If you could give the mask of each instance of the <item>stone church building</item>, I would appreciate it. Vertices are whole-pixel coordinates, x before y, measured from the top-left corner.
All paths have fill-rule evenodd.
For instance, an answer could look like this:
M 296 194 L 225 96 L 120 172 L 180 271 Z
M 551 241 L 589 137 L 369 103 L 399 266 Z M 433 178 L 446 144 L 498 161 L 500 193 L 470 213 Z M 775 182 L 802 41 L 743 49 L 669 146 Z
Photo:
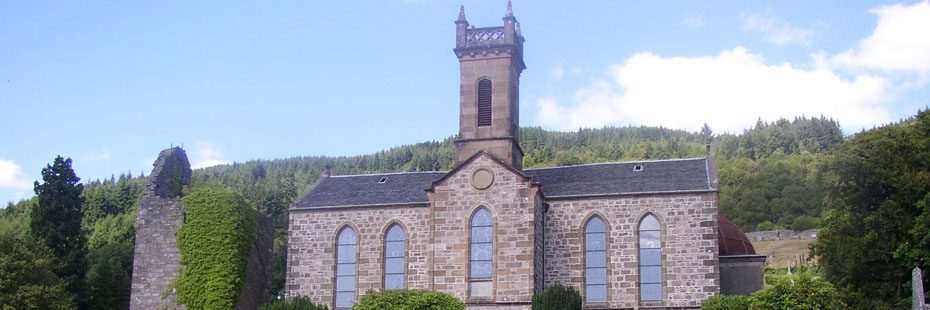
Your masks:
M 304 296 L 335 309 L 352 307 L 366 292 L 403 288 L 444 291 L 467 303 L 470 309 L 528 309 L 533 295 L 557 283 L 579 289 L 586 308 L 611 309 L 660 308 L 698 308 L 705 299 L 723 292 L 746 293 L 762 287 L 761 260 L 740 230 L 718 215 L 717 172 L 714 157 L 595 164 L 527 169 L 522 167 L 523 152 L 519 144 L 519 79 L 524 66 L 521 28 L 508 5 L 501 27 L 471 28 L 462 9 L 456 22 L 456 44 L 454 52 L 460 62 L 460 118 L 454 169 L 447 171 L 324 176 L 290 207 L 286 288 L 287 297 Z

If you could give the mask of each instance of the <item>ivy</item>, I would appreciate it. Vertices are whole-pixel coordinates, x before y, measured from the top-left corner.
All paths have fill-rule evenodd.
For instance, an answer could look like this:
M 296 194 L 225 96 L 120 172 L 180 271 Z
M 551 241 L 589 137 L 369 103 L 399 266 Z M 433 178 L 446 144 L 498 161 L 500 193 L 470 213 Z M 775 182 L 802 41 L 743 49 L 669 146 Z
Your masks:
M 192 188 L 183 199 L 186 212 L 184 221 L 178 231 L 178 246 L 181 253 L 182 271 L 175 283 L 179 302 L 185 304 L 188 309 L 233 309 L 245 279 L 248 258 L 253 246 L 257 230 L 257 210 L 239 193 L 230 189 L 204 186 Z

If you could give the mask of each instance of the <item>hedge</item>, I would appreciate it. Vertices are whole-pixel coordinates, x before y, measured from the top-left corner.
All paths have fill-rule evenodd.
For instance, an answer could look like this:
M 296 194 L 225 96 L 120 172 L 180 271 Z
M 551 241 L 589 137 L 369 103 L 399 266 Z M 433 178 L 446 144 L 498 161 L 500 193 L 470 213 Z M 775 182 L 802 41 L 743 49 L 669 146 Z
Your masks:
M 185 218 L 178 232 L 178 247 L 181 253 L 181 272 L 175 283 L 179 302 L 186 305 L 188 309 L 230 309 L 234 307 L 244 281 L 248 259 L 253 246 L 257 230 L 257 209 L 248 202 L 244 196 L 234 190 L 215 187 L 203 186 L 192 188 L 183 199 L 185 210 Z
M 313 303 L 309 298 L 303 296 L 299 296 L 289 300 L 283 299 L 277 300 L 271 303 L 263 305 L 258 309 L 262 310 L 328 310 L 328 306 Z
M 532 310 L 580 310 L 582 307 L 582 300 L 579 291 L 573 287 L 556 284 L 546 290 L 541 294 L 533 296 L 532 303 Z
M 453 296 L 446 293 L 434 291 L 406 289 L 400 290 L 389 290 L 381 292 L 368 292 L 362 298 L 353 308 L 353 310 L 377 310 L 386 309 L 409 310 L 465 310 L 465 304 Z

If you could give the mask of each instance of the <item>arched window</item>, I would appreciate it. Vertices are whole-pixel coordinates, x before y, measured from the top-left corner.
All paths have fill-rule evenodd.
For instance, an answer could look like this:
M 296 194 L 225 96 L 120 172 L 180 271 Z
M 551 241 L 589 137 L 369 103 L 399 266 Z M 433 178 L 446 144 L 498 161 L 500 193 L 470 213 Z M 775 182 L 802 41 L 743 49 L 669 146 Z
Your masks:
M 658 219 L 654 215 L 649 214 L 640 221 L 639 228 L 639 261 L 640 283 L 640 297 L 641 301 L 661 301 L 663 298 L 662 285 L 662 266 L 661 231 Z
M 490 80 L 486 79 L 478 80 L 477 105 L 478 126 L 491 126 L 492 122 L 492 84 Z
M 585 275 L 585 302 L 607 302 L 607 297 L 606 233 L 605 223 L 600 217 L 595 216 L 590 219 L 585 226 Z
M 338 233 L 337 240 L 337 252 L 335 300 L 335 308 L 350 308 L 354 304 L 356 295 L 356 286 L 357 262 L 356 264 L 357 242 L 358 239 L 355 230 L 347 226 Z
M 406 268 L 405 257 L 405 233 L 402 227 L 397 224 L 393 224 L 387 231 L 385 240 L 384 283 L 384 290 L 397 289 L 403 289 L 405 286 L 405 272 Z
M 470 296 L 491 297 L 492 281 L 491 283 L 492 272 L 493 234 L 492 227 L 492 218 L 491 214 L 487 209 L 482 207 L 475 211 L 470 222 L 471 233 L 470 244 Z

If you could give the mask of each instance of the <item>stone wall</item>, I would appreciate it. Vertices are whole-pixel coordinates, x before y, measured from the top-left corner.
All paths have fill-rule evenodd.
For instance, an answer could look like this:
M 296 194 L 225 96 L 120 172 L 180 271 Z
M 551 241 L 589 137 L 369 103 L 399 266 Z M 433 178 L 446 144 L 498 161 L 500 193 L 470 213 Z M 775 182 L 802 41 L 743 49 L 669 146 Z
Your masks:
M 786 230 L 761 231 L 745 233 L 747 237 L 751 242 L 762 241 L 792 240 L 816 240 L 820 229 L 811 229 L 809 230 L 800 231 Z
M 138 207 L 138 213 L 135 225 L 134 257 L 130 301 L 130 309 L 181 309 L 185 307 L 176 305 L 176 297 L 170 285 L 179 273 L 180 254 L 177 245 L 176 233 L 183 220 L 184 208 L 179 191 L 172 190 L 174 180 L 183 180 L 182 186 L 190 183 L 190 167 L 185 152 L 177 147 L 161 151 L 147 182 L 146 187 Z M 170 173 L 170 178 L 161 174 L 166 171 Z
M 363 207 L 291 210 L 289 214 L 288 261 L 286 287 L 287 297 L 307 296 L 314 302 L 334 306 L 335 248 L 336 234 L 345 226 L 350 226 L 358 232 L 357 299 L 368 290 L 379 291 L 383 289 L 383 265 L 384 237 L 387 229 L 394 223 L 400 224 L 406 232 L 406 287 L 446 292 L 468 303 L 470 307 L 527 309 L 534 292 L 542 286 L 541 275 L 542 255 L 536 255 L 541 224 L 536 223 L 537 216 L 542 214 L 541 204 L 535 187 L 488 156 L 482 155 L 440 183 L 430 195 L 431 206 L 419 205 L 380 207 Z M 487 298 L 469 298 L 469 253 L 470 219 L 474 211 L 483 205 L 493 214 L 493 235 L 492 292 Z M 478 189 L 471 186 L 471 175 L 478 169 L 490 170 L 494 177 L 491 185 L 485 189 Z
M 428 252 L 430 251 L 429 210 L 426 206 L 402 206 L 388 208 L 316 209 L 289 211 L 287 274 L 285 288 L 287 297 L 307 296 L 315 303 L 325 304 L 334 309 L 334 286 L 336 251 L 335 246 L 337 233 L 345 226 L 351 226 L 358 234 L 357 261 L 357 299 L 368 290 L 380 291 L 383 287 L 383 251 L 385 235 L 389 226 L 396 223 L 404 227 L 407 255 L 406 284 L 408 288 L 430 289 Z
M 703 300 L 719 293 L 719 279 L 717 233 L 717 193 L 671 194 L 657 196 L 635 196 L 557 200 L 551 201 L 545 219 L 545 270 L 546 287 L 559 283 L 576 287 L 584 296 L 584 225 L 591 216 L 598 215 L 607 222 L 608 244 L 608 301 L 606 305 L 589 305 L 602 307 L 631 309 L 640 307 L 639 298 L 638 239 L 637 235 L 638 221 L 648 213 L 654 214 L 659 218 L 662 228 L 663 291 L 664 307 L 697 308 Z
M 481 154 L 436 185 L 432 195 L 435 239 L 434 264 L 434 289 L 446 292 L 472 305 L 492 306 L 496 304 L 512 306 L 529 305 L 535 290 L 536 264 L 535 258 L 536 232 L 536 207 L 541 205 L 538 201 L 538 188 L 488 155 Z M 489 297 L 478 297 L 469 283 L 470 241 L 470 219 L 479 206 L 487 208 L 493 216 L 492 277 L 491 291 Z M 493 184 L 485 189 L 478 189 L 472 182 L 473 175 L 479 170 L 490 171 L 493 175 Z

